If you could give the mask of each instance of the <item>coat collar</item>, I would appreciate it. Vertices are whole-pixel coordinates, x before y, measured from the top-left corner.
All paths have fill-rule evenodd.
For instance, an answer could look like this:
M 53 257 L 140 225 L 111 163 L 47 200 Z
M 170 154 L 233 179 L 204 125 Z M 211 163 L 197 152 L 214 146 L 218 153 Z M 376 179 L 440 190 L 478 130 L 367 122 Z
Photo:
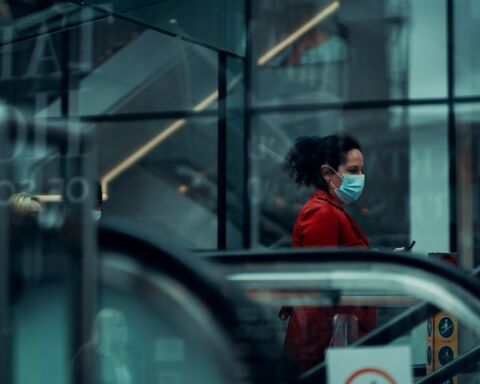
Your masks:
M 343 211 L 344 210 L 341 204 L 339 204 L 337 200 L 329 193 L 323 190 L 319 189 L 314 193 L 314 198 L 326 201 L 332 205 Z
M 318 189 L 313 196 L 313 198 L 324 201 L 342 211 L 345 215 L 357 237 L 362 240 L 368 248 L 369 243 L 367 237 L 358 225 L 349 215 L 344 209 L 331 194 L 320 189 Z

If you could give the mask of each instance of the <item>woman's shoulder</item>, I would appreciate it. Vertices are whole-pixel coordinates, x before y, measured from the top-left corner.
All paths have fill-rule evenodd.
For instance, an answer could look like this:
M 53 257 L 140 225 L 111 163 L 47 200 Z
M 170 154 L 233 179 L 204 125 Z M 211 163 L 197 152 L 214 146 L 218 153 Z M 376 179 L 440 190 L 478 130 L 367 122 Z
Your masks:
M 329 217 L 337 217 L 339 213 L 340 209 L 330 202 L 328 198 L 323 198 L 323 196 L 317 192 L 309 199 L 303 207 L 299 214 L 298 218 L 301 220 L 307 220 L 314 215 L 316 217 L 321 216 L 326 218 Z

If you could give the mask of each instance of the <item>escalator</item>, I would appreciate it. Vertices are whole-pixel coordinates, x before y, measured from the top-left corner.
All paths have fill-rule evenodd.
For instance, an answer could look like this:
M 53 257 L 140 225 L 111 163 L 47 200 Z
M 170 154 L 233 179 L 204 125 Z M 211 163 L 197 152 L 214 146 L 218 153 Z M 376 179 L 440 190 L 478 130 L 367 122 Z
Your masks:
M 220 266 L 226 280 L 230 281 L 248 297 L 270 312 L 270 318 L 277 328 L 277 332 L 283 341 L 287 327 L 283 320 L 278 318 L 279 308 L 286 306 L 302 309 L 316 307 L 325 310 L 335 307 L 338 313 L 355 308 L 375 307 L 377 315 L 376 328 L 364 336 L 353 339 L 347 348 L 382 347 L 388 355 L 388 347 L 401 345 L 409 347 L 413 361 L 415 348 L 429 348 L 427 334 L 421 337 L 411 331 L 419 326 L 429 330 L 429 323 L 436 314 L 443 314 L 458 319 L 458 341 L 452 349 L 458 348 L 442 362 L 441 348 L 437 349 L 440 366 L 435 372 L 427 372 L 435 357 L 428 354 L 423 363 L 411 365 L 414 382 L 422 383 L 475 383 L 479 374 L 477 363 L 479 359 L 478 345 L 479 339 L 477 314 L 468 320 L 469 316 L 460 306 L 472 313 L 478 310 L 477 304 L 470 303 L 459 287 L 467 284 L 473 292 L 479 290 L 478 269 L 470 275 L 449 265 L 420 256 L 402 255 L 373 251 L 333 250 L 304 251 L 244 252 L 207 254 L 203 256 Z M 320 361 L 301 373 L 295 381 L 301 383 L 327 383 L 328 363 Z M 312 331 L 305 325 L 305 337 L 313 337 Z M 446 341 L 437 336 L 441 346 L 449 346 Z M 448 298 L 454 291 L 457 298 Z M 333 325 L 324 325 L 325 332 Z M 328 383 L 337 382 L 332 377 Z
M 97 375 L 92 382 L 107 383 L 111 368 L 110 355 L 118 355 L 132 382 L 180 383 L 185 382 L 306 383 L 327 382 L 323 362 L 300 375 L 281 352 L 285 333 L 285 321 L 278 318 L 279 308 L 286 305 L 299 307 L 314 306 L 318 308 L 335 306 L 341 311 L 342 306 L 375 306 L 378 313 L 383 313 L 383 322 L 370 334 L 349 347 L 356 348 L 375 345 L 390 353 L 388 346 L 439 311 L 455 314 L 460 333 L 470 337 L 470 346 L 460 344 L 457 358 L 445 364 L 442 378 L 438 373 L 427 375 L 425 366 L 411 366 L 417 383 L 447 382 L 452 375 L 460 377 L 461 383 L 475 383 L 478 373 L 474 364 L 478 359 L 478 327 L 480 316 L 480 286 L 477 280 L 464 272 L 438 262 L 419 257 L 368 251 L 315 250 L 304 252 L 262 252 L 246 251 L 231 253 L 193 254 L 171 247 L 171 241 L 137 225 L 116 222 L 102 224 L 99 229 L 99 300 L 96 315 L 92 321 L 98 334 L 90 339 L 79 353 L 92 353 Z M 18 303 L 16 325 L 24 350 L 14 356 L 24 384 L 38 382 L 38 376 L 28 376 L 27 369 L 37 357 L 31 355 L 46 348 L 53 352 L 52 338 L 42 334 L 54 335 L 59 329 L 52 330 L 49 319 L 68 321 L 68 317 L 55 315 L 65 293 L 49 279 L 49 284 L 39 283 L 24 292 Z M 401 339 L 401 345 L 412 348 L 415 343 L 426 345 L 426 340 Z M 78 352 L 63 369 L 75 367 Z M 97 351 L 94 347 L 105 341 L 109 349 Z

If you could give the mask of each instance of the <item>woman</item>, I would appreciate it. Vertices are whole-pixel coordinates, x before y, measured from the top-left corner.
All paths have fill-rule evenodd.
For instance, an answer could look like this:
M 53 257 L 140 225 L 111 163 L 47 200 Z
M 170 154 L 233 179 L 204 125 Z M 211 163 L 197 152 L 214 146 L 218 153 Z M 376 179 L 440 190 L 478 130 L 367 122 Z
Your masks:
M 129 353 L 128 355 L 129 334 L 128 325 L 125 316 L 122 311 L 111 308 L 103 308 L 96 315 L 93 332 L 91 340 L 82 346 L 73 359 L 71 363 L 71 367 L 76 377 L 82 377 L 82 364 L 96 369 L 95 383 L 124 384 L 130 384 L 132 381 L 132 376 L 128 364 Z
M 294 247 L 340 247 L 344 246 L 369 247 L 368 239 L 354 219 L 344 210 L 344 206 L 358 199 L 363 191 L 365 180 L 363 155 L 359 143 L 351 137 L 333 135 L 322 138 L 314 137 L 299 137 L 286 158 L 285 169 L 299 186 L 314 186 L 316 191 L 300 211 L 294 226 L 292 241 Z M 285 340 L 285 350 L 292 356 L 300 371 L 305 371 L 323 360 L 325 349 L 331 345 L 333 340 L 333 317 L 337 314 L 347 314 L 358 318 L 358 336 L 363 336 L 375 327 L 376 319 L 376 309 L 357 307 L 298 307 L 294 308 L 282 308 L 280 315 L 282 319 L 290 317 Z

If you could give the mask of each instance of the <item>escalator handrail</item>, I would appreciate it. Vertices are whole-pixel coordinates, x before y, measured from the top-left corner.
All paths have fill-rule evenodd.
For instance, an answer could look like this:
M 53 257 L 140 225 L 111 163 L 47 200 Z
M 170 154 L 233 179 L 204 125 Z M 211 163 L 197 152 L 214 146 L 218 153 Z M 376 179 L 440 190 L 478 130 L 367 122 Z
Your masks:
M 440 261 L 406 253 L 402 254 L 364 250 L 356 250 L 352 249 L 344 250 L 340 249 L 331 250 L 319 249 L 320 250 L 280 251 L 276 251 L 274 255 L 270 252 L 249 252 L 237 251 L 223 254 L 215 253 L 204 254 L 204 256 L 210 258 L 223 265 L 237 265 L 243 263 L 256 263 L 261 264 L 267 262 L 283 262 L 296 263 L 304 261 L 321 263 L 334 262 L 338 263 L 353 262 L 378 262 L 390 264 L 397 263 L 407 266 L 418 268 L 430 273 L 434 273 L 457 284 L 473 293 L 478 297 L 479 285 L 475 277 L 480 274 L 480 268 L 475 269 L 470 275 L 459 269 Z M 389 343 L 412 329 L 436 313 L 438 309 L 433 305 L 423 302 L 407 310 L 353 343 L 350 347 L 371 346 Z M 433 383 L 450 375 L 459 373 L 480 358 L 480 350 L 475 349 L 452 362 L 438 373 L 437 372 L 424 379 L 426 384 Z M 326 378 L 326 363 L 322 362 L 302 374 L 298 379 L 298 383 L 320 382 Z
M 103 251 L 114 251 L 125 254 L 135 255 L 135 262 L 151 270 L 169 274 L 193 290 L 199 298 L 208 305 L 218 319 L 222 319 L 227 327 L 233 327 L 235 323 L 234 312 L 227 309 L 231 307 L 226 297 L 222 294 L 220 276 L 211 271 L 207 271 L 202 263 L 185 250 L 177 248 L 169 239 L 163 238 L 139 225 L 132 225 L 132 221 L 127 222 L 120 220 L 111 221 L 102 219 L 98 229 L 99 248 Z
M 410 253 L 390 252 L 365 249 L 349 248 L 308 248 L 310 249 L 273 250 L 218 251 L 198 254 L 219 264 L 229 266 L 239 266 L 243 264 L 255 265 L 256 264 L 275 263 L 294 264 L 311 262 L 319 264 L 334 263 L 338 264 L 359 263 L 372 263 L 413 268 L 427 273 L 436 275 L 464 289 L 480 299 L 480 282 L 466 271 L 436 259 Z
M 143 231 L 132 231 L 130 224 L 128 229 L 117 223 L 103 223 L 100 228 L 100 243 L 102 247 L 117 249 L 127 253 L 135 254 L 138 261 L 143 265 L 169 273 L 184 279 L 205 301 L 210 303 L 209 307 L 213 310 L 217 309 L 216 318 L 225 319 L 225 310 L 228 306 L 227 302 L 223 296 L 219 294 L 217 278 L 194 266 L 199 262 L 192 254 L 169 247 Z M 323 249 L 321 250 L 283 251 L 273 253 L 260 251 L 217 252 L 202 255 L 223 265 L 258 264 L 283 262 L 292 263 L 315 261 L 321 263 L 333 262 L 337 263 L 364 262 L 395 264 L 413 267 L 438 275 L 459 285 L 480 298 L 480 288 L 476 280 L 470 276 L 439 261 L 406 254 L 401 255 L 375 251 L 355 250 Z M 383 331 L 388 333 L 393 323 L 414 318 L 424 320 L 437 310 L 434 306 L 424 303 L 420 303 L 377 330 L 370 335 L 370 340 L 360 340 L 354 345 L 374 345 Z M 444 370 L 437 372 L 433 378 L 427 377 L 421 382 L 427 384 L 435 381 L 429 381 L 445 377 L 468 367 L 477 359 L 480 352 L 476 349 L 446 366 Z M 300 378 L 298 382 L 306 382 L 313 379 L 317 380 L 324 377 L 325 364 L 321 364 Z M 235 326 L 233 315 L 229 326 Z
M 435 306 L 425 302 L 422 302 L 408 309 L 390 320 L 386 323 L 354 342 L 350 347 L 352 348 L 364 346 L 372 346 L 388 344 L 406 333 L 422 323 L 439 311 Z M 322 362 L 305 373 L 300 377 L 299 381 L 310 379 L 316 377 L 324 376 L 326 371 L 326 363 Z M 466 369 L 469 365 L 460 363 L 454 365 L 453 369 Z M 476 277 L 480 275 L 480 266 L 472 271 L 471 275 Z M 463 356 L 449 363 L 452 364 Z M 462 371 L 456 371 L 457 374 Z

